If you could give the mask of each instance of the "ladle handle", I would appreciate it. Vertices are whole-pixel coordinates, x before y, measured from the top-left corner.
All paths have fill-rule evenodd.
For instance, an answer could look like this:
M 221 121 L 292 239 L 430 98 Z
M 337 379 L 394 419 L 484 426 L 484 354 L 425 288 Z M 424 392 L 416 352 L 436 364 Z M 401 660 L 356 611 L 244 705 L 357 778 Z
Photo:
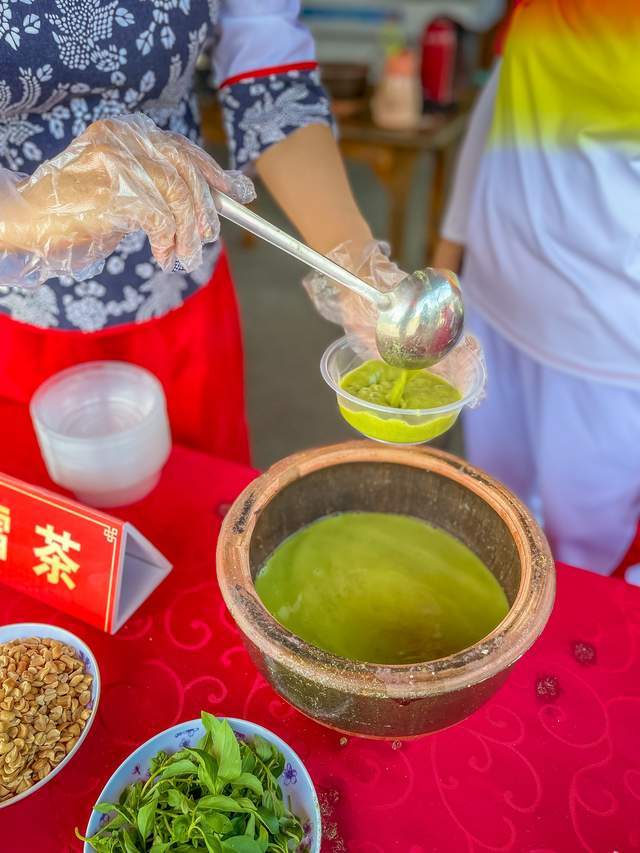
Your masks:
M 381 308 L 388 307 L 388 299 L 355 275 L 261 217 L 220 191 L 212 189 L 211 191 L 214 203 L 220 216 L 232 222 L 301 261 L 307 265 L 350 289 L 366 299 L 375 303 Z

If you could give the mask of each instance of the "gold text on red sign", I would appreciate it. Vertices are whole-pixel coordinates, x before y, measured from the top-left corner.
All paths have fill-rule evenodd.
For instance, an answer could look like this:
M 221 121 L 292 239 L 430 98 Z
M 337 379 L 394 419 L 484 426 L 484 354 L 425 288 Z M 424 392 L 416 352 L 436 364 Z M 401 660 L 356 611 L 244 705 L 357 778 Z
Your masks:
M 34 573 L 39 576 L 44 575 L 47 581 L 52 584 L 57 584 L 61 581 L 71 590 L 75 589 L 76 584 L 72 576 L 79 571 L 80 565 L 70 555 L 70 551 L 79 552 L 81 548 L 80 544 L 74 541 L 67 530 L 57 534 L 51 524 L 44 526 L 36 525 L 35 530 L 36 534 L 44 539 L 44 544 L 33 548 L 35 557 L 40 561 L 33 568 Z

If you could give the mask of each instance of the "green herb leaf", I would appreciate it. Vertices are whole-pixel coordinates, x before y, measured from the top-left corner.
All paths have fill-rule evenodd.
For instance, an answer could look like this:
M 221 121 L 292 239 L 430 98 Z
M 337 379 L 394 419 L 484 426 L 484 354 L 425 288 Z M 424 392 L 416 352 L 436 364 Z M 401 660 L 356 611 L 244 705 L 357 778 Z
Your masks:
M 125 853 L 141 853 L 142 849 L 138 846 L 137 841 L 136 834 L 134 830 L 126 830 L 123 837 L 124 849 Z
M 285 767 L 285 761 L 284 757 L 278 750 L 274 748 L 273 756 L 271 764 L 269 768 L 272 775 L 277 779 L 281 776 L 284 771 Z
M 129 809 L 118 804 L 110 804 L 109 811 L 115 812 L 121 819 L 119 823 L 123 822 L 128 825 L 132 825 L 135 824 L 135 817 L 133 812 Z M 107 825 L 111 826 L 112 821 Z
M 241 768 L 242 772 L 253 773 L 256 767 L 256 756 L 246 744 L 241 744 L 241 751 L 242 761 Z
M 157 793 L 151 800 L 140 808 L 137 815 L 137 827 L 144 842 L 152 833 L 154 824 L 156 810 L 158 799 Z
M 232 785 L 239 788 L 247 788 L 259 797 L 261 797 L 263 793 L 263 786 L 259 779 L 254 775 L 250 773 L 241 773 L 237 778 L 233 780 Z
M 257 841 L 261 844 L 265 843 L 265 850 L 268 845 L 269 841 L 269 833 L 267 829 L 261 824 L 258 828 L 258 837 Z
M 253 839 L 255 835 L 255 827 L 256 821 L 255 814 L 252 813 L 249 817 L 247 821 L 247 825 L 246 825 L 244 834 L 248 836 Z
M 200 833 L 205 843 L 208 853 L 222 853 L 222 846 L 220 841 L 216 836 L 209 832 L 206 828 L 201 826 L 199 827 Z
M 206 829 L 207 831 L 223 835 L 228 834 L 232 831 L 232 822 L 225 814 L 203 811 L 201 818 L 201 827 Z
M 102 814 L 109 814 L 115 810 L 116 806 L 110 803 L 104 802 L 106 803 L 99 803 L 93 806 L 93 810 Z
M 151 759 L 150 764 L 150 772 L 152 776 L 169 760 L 170 756 L 164 751 L 159 751 L 155 757 Z
M 265 808 L 260 808 L 258 811 L 258 815 L 271 834 L 276 835 L 279 831 L 279 822 L 276 816 Z
M 170 764 L 163 769 L 160 775 L 160 779 L 165 779 L 184 774 L 193 773 L 197 773 L 197 765 L 187 759 L 181 759 Z
M 150 853 L 167 853 L 170 849 L 172 842 L 155 842 L 150 849 Z
M 93 838 L 88 840 L 88 842 L 93 849 L 99 853 L 114 853 L 114 851 L 121 851 L 122 849 L 114 836 L 103 837 L 95 836 Z M 118 847 L 115 846 L 114 842 L 118 844 Z
M 257 842 L 249 838 L 245 835 L 240 836 L 236 836 L 226 839 L 222 843 L 222 847 L 223 853 L 262 853 L 261 848 Z
M 174 819 L 171 828 L 175 842 L 182 842 L 187 841 L 189 836 L 189 830 L 191 823 L 189 816 L 185 815 L 181 815 Z
M 184 814 L 190 813 L 194 806 L 193 802 L 178 789 L 176 788 L 171 788 L 167 793 L 167 803 L 172 808 Z
M 242 765 L 239 745 L 235 735 L 228 722 L 225 720 L 218 722 L 218 727 L 213 737 L 212 750 L 218 762 L 218 774 L 220 778 L 229 781 L 233 781 L 242 772 Z
M 263 807 L 269 812 L 274 814 L 278 818 L 279 818 L 285 815 L 286 810 L 282 801 L 280 798 L 281 794 L 279 787 L 277 791 L 272 789 L 264 792 L 262 799 Z
M 200 798 L 196 805 L 196 810 L 205 810 L 209 809 L 224 812 L 241 812 L 246 811 L 236 799 L 222 795 L 211 795 Z
M 213 741 L 214 736 L 220 721 L 213 715 L 205 711 L 201 711 L 201 721 L 205 729 L 206 734 L 210 736 Z
M 253 740 L 253 745 L 256 753 L 263 762 L 267 762 L 271 760 L 272 754 L 272 747 L 270 743 L 260 736 L 256 735 Z
M 128 787 L 121 795 L 120 803 L 130 809 L 134 813 L 136 812 L 139 806 L 143 788 L 142 782 L 136 782 Z
M 298 819 L 292 816 L 281 817 L 279 822 L 280 826 L 280 832 L 285 834 L 289 838 L 299 843 L 301 842 L 304 836 L 304 831 Z
M 199 749 L 190 749 L 189 752 L 195 757 L 199 764 L 198 771 L 198 778 L 203 788 L 214 794 L 218 793 L 218 788 L 216 785 L 216 778 L 218 774 L 218 770 L 215 759 L 206 751 Z

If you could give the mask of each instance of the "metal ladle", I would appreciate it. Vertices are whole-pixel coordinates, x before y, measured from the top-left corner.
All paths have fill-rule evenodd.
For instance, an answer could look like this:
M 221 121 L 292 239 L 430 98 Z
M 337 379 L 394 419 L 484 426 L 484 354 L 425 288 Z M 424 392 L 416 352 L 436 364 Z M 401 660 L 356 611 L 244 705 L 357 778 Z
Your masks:
M 212 190 L 214 203 L 220 216 L 232 222 L 284 251 L 375 304 L 377 309 L 376 340 L 380 356 L 390 365 L 407 369 L 421 369 L 432 365 L 441 360 L 457 342 L 462 334 L 464 311 L 458 278 L 451 272 L 431 268 L 408 275 L 391 291 L 384 293 L 378 291 L 358 277 L 272 224 L 220 191 Z

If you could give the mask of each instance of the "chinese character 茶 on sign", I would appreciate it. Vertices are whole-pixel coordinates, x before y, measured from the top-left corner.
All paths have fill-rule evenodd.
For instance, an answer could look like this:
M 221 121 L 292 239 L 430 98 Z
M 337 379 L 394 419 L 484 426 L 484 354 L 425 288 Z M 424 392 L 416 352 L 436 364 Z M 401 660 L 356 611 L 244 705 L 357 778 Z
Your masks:
M 79 571 L 80 565 L 71 558 L 69 551 L 79 552 L 81 548 L 80 544 L 72 540 L 71 535 L 68 531 L 64 531 L 60 534 L 56 533 L 52 525 L 48 524 L 45 528 L 37 524 L 34 531 L 44 539 L 44 545 L 33 548 L 34 554 L 40 562 L 32 569 L 37 576 L 45 575 L 47 581 L 52 584 L 57 584 L 62 580 L 69 590 L 73 590 L 76 585 L 71 575 Z

